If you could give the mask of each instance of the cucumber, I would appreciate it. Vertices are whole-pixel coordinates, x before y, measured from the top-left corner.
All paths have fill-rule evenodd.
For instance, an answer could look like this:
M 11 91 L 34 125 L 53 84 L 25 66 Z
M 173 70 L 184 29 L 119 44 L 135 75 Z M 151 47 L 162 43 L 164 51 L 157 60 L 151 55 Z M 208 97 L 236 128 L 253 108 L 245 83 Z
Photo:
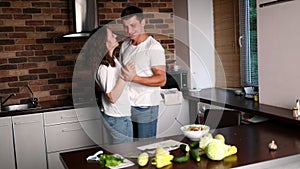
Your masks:
M 190 149 L 189 145 L 185 144 L 181 144 L 180 147 L 181 150 L 186 153 L 190 151 Z
M 199 141 L 195 141 L 189 145 L 191 146 L 189 147 L 194 148 L 199 148 Z
M 188 155 L 184 155 L 186 156 L 174 157 L 172 161 L 175 162 L 182 163 L 183 162 L 187 162 L 189 158 L 189 156 Z
M 190 155 L 195 161 L 200 162 L 201 159 L 199 153 L 193 150 L 192 150 L 188 153 L 190 153 Z

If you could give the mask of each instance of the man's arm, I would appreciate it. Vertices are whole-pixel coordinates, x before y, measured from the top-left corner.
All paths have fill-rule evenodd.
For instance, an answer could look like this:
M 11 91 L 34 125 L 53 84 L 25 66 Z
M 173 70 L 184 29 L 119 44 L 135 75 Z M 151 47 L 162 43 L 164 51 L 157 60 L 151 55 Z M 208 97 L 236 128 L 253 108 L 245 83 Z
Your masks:
M 129 81 L 144 85 L 149 86 L 154 86 L 152 87 L 160 86 L 164 86 L 166 82 L 166 69 L 165 65 L 160 65 L 162 66 L 153 66 L 151 69 L 153 73 L 153 75 L 149 77 L 141 77 L 137 75 L 136 74 L 135 70 L 129 69 L 125 67 L 126 68 L 122 68 L 122 73 L 121 78 L 125 80 L 125 81 Z

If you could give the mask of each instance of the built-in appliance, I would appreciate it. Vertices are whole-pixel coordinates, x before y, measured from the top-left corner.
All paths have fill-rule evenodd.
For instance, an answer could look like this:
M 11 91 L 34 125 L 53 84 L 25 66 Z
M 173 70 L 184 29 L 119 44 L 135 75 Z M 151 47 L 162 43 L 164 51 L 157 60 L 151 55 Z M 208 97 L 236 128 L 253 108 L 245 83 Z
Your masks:
M 187 87 L 188 83 L 187 85 L 188 77 L 188 71 L 184 70 L 180 70 L 176 71 L 168 71 L 167 73 L 173 77 L 177 83 L 180 89 L 187 89 L 188 85 Z

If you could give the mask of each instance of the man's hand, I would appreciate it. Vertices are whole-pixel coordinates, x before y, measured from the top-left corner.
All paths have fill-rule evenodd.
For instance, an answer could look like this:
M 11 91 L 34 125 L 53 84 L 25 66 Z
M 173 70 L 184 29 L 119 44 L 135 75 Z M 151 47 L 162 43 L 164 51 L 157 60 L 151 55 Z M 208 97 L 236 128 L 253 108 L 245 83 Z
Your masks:
M 121 71 L 120 77 L 124 80 L 127 81 L 133 81 L 133 80 L 136 75 L 135 65 L 133 61 L 132 60 L 128 62 L 125 66 L 125 67 L 122 68 Z

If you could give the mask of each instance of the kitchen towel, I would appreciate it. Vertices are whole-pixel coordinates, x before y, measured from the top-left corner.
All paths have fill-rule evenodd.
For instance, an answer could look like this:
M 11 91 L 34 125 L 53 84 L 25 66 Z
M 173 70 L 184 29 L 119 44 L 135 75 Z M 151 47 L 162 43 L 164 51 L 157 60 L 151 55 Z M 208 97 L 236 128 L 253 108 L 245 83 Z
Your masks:
M 182 93 L 180 90 L 179 92 L 177 88 L 173 88 L 169 89 L 161 89 L 161 94 L 164 100 L 166 106 L 167 105 L 174 105 L 181 104 L 183 99 Z

